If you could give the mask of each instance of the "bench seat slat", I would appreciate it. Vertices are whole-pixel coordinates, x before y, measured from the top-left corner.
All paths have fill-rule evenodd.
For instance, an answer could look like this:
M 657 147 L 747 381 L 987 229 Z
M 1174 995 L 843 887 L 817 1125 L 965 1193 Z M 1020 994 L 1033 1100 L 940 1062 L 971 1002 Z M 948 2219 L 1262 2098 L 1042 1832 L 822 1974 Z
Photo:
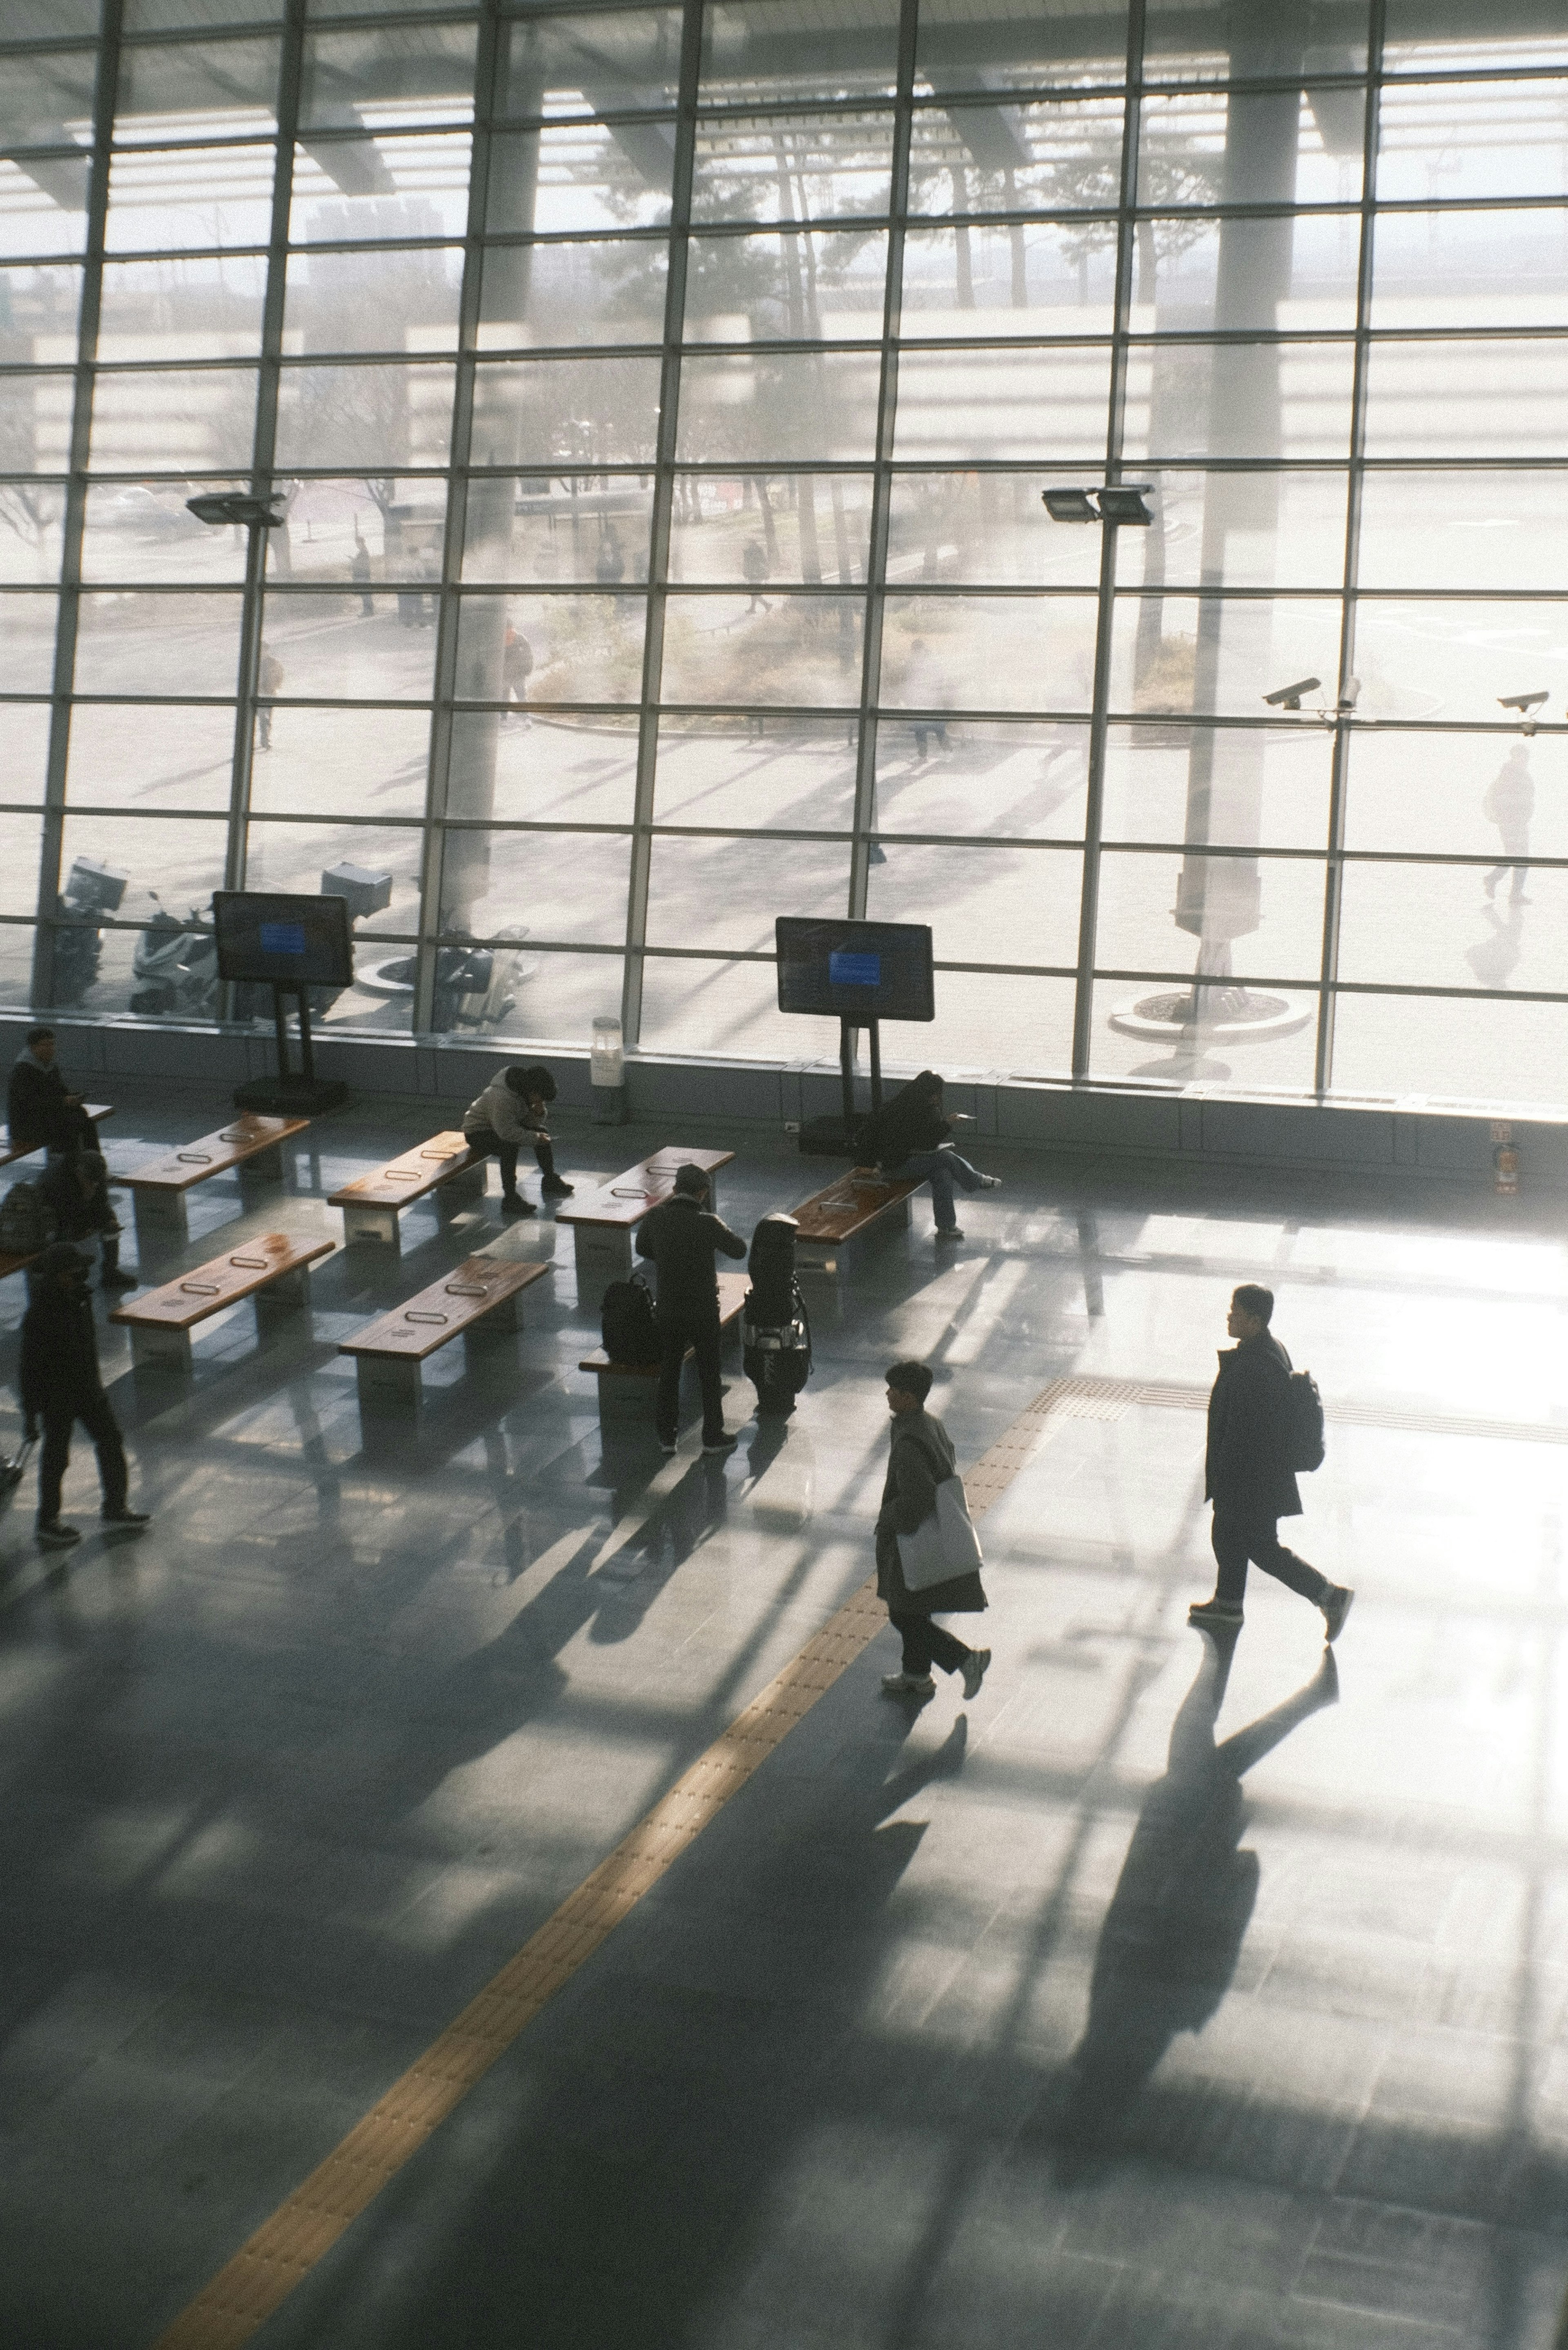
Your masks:
M 276 1280 L 332 1254 L 334 1243 L 275 1233 L 249 1239 L 232 1252 L 116 1307 L 109 1317 L 111 1322 L 134 1327 L 187 1330 L 229 1305 L 257 1294 Z
M 376 1171 L 354 1180 L 328 1196 L 330 1206 L 376 1206 L 400 1208 L 421 1199 L 452 1178 L 486 1163 L 483 1156 L 472 1152 L 461 1130 L 450 1130 L 438 1134 Z
M 307 1130 L 310 1120 L 242 1112 L 229 1125 L 146 1164 L 119 1180 L 135 1194 L 182 1193 L 203 1181 L 229 1170 Z
M 452 1339 L 478 1323 L 497 1305 L 516 1295 L 554 1268 L 549 1261 L 506 1259 L 480 1254 L 472 1257 L 338 1346 L 338 1352 L 359 1357 L 415 1363 L 423 1361 Z
M 843 1243 L 854 1240 L 885 1212 L 909 1198 L 920 1186 L 911 1179 L 889 1180 L 861 1170 L 842 1177 L 789 1211 L 797 1225 L 799 1241 Z
M 640 1222 L 651 1209 L 671 1195 L 676 1173 L 681 1165 L 692 1162 L 711 1175 L 732 1162 L 734 1152 L 664 1145 L 660 1149 L 586 1195 L 558 1207 L 556 1219 L 558 1223 L 625 1229 Z

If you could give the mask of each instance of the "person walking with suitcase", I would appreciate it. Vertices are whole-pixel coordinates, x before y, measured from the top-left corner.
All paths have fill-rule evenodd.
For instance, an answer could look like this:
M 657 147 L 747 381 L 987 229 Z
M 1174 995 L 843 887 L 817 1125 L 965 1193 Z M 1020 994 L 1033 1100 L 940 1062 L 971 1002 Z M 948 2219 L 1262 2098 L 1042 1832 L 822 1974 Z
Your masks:
M 901 1670 L 884 1677 L 880 1688 L 888 1696 L 924 1699 L 934 1695 L 933 1662 L 948 1673 L 961 1673 L 965 1700 L 977 1696 L 992 1657 L 990 1649 L 972 1649 L 933 1620 L 938 1614 L 981 1612 L 988 1605 L 979 1572 L 973 1570 L 911 1592 L 905 1581 L 898 1537 L 912 1535 L 938 1512 L 937 1487 L 956 1474 L 955 1449 L 941 1421 L 925 1409 L 934 1376 L 924 1363 L 906 1361 L 894 1364 L 885 1374 L 891 1422 L 890 1455 L 875 1534 L 877 1590 L 902 1640 Z
M 1337 1586 L 1278 1541 L 1277 1520 L 1303 1513 L 1291 1452 L 1291 1357 L 1270 1330 L 1274 1295 L 1261 1284 L 1245 1284 L 1234 1291 L 1226 1326 L 1236 1346 L 1220 1352 L 1218 1372 L 1208 1407 L 1205 1498 L 1213 1503 L 1212 1545 L 1219 1571 L 1213 1597 L 1190 1607 L 1188 1619 L 1197 1627 L 1218 1630 L 1241 1627 L 1249 1562 L 1256 1565 L 1319 1607 L 1324 1617 L 1326 1642 L 1336 1640 L 1355 1595 L 1350 1587 Z
M 36 1441 L 41 1419 L 43 1430 L 36 1532 L 41 1547 L 65 1550 L 80 1540 L 79 1530 L 60 1521 L 61 1492 L 74 1424 L 79 1420 L 95 1443 L 102 1491 L 101 1518 L 108 1525 L 140 1528 L 150 1523 L 148 1514 L 129 1508 L 127 1464 L 119 1430 L 100 1378 L 92 1306 L 87 1289 L 88 1259 L 75 1247 L 60 1242 L 47 1249 L 31 1270 L 29 1304 L 22 1324 L 19 1379 L 26 1440 Z
M 709 1206 L 711 1186 L 705 1171 L 689 1162 L 677 1170 L 672 1195 L 644 1218 L 637 1232 L 637 1255 L 654 1263 L 657 1274 L 657 1321 L 660 1349 L 655 1425 L 661 1451 L 669 1456 L 676 1451 L 680 1376 L 688 1346 L 694 1349 L 702 1394 L 702 1451 L 710 1455 L 729 1451 L 738 1440 L 724 1430 L 716 1253 L 743 1259 L 747 1245 Z

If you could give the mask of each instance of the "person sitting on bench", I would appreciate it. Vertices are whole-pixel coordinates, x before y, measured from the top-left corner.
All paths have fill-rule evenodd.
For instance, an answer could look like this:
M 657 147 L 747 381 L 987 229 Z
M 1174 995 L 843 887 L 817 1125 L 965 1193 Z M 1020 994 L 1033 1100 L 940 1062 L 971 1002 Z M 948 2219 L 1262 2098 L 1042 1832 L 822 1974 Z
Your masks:
M 529 1217 L 537 1211 L 516 1190 L 516 1166 L 520 1147 L 532 1147 L 542 1174 L 542 1197 L 560 1198 L 571 1195 L 575 1188 L 556 1174 L 547 1123 L 547 1104 L 556 1097 L 556 1087 L 551 1073 L 542 1066 L 514 1065 L 496 1076 L 464 1113 L 463 1132 L 470 1149 L 480 1157 L 496 1156 L 503 1181 L 503 1212 Z
M 77 1149 L 96 1150 L 97 1134 L 82 1097 L 69 1092 L 56 1061 L 56 1033 L 45 1024 L 28 1031 L 26 1048 L 13 1064 L 7 1088 L 7 1119 L 11 1149 L 20 1156 L 46 1147 L 51 1156 Z
M 1000 1187 L 1000 1178 L 981 1174 L 951 1145 L 952 1122 L 943 1108 L 943 1080 L 938 1073 L 927 1069 L 908 1083 L 874 1115 L 862 1135 L 859 1148 L 864 1161 L 892 1180 L 929 1180 L 938 1241 L 958 1241 L 964 1237 L 957 1222 L 954 1198 L 955 1184 L 970 1193 Z
M 109 1201 L 106 1161 L 99 1151 L 78 1149 L 51 1159 L 36 1188 L 55 1218 L 56 1239 L 85 1248 L 95 1236 L 99 1242 L 99 1288 L 125 1290 L 138 1286 L 135 1277 L 119 1267 L 120 1226 Z

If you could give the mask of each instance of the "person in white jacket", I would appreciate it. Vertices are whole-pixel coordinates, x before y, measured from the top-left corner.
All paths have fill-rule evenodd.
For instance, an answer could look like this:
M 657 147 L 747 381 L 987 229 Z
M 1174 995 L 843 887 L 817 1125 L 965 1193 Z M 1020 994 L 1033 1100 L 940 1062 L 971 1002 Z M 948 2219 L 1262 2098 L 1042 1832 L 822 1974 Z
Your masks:
M 496 1156 L 503 1179 L 503 1212 L 531 1217 L 537 1210 L 516 1191 L 516 1165 L 521 1148 L 532 1148 L 542 1172 L 542 1195 L 546 1198 L 568 1197 L 575 1188 L 556 1174 L 547 1123 L 547 1106 L 557 1091 L 550 1071 L 541 1066 L 514 1065 L 497 1074 L 464 1113 L 463 1130 L 470 1149 L 479 1156 Z

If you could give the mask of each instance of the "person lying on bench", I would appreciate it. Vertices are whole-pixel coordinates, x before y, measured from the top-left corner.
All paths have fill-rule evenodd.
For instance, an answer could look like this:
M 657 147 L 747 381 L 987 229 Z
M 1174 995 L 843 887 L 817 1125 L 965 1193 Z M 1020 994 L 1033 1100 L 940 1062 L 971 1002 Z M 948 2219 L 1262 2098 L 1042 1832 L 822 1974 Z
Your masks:
M 62 1072 L 55 1064 L 56 1033 L 45 1024 L 29 1030 L 26 1047 L 12 1066 L 7 1087 L 7 1119 L 11 1149 L 20 1156 L 45 1146 L 52 1155 L 79 1149 L 90 1150 L 97 1149 L 97 1132 L 87 1112 L 83 1097 L 68 1092 Z
M 544 1066 L 514 1065 L 497 1075 L 464 1113 L 463 1132 L 470 1149 L 481 1157 L 496 1156 L 503 1181 L 503 1212 L 529 1217 L 537 1211 L 516 1190 L 516 1164 L 521 1147 L 532 1147 L 542 1174 L 542 1197 L 559 1198 L 571 1195 L 575 1188 L 556 1174 L 547 1123 L 547 1106 L 556 1096 L 556 1081 Z
M 928 1180 L 930 1185 L 938 1241 L 959 1241 L 964 1237 L 956 1221 L 954 1184 L 971 1193 L 1000 1187 L 1001 1178 L 981 1174 L 951 1146 L 952 1120 L 944 1113 L 942 1076 L 929 1069 L 919 1074 L 888 1100 L 864 1128 L 859 1145 L 863 1161 L 891 1180 Z
M 119 1268 L 120 1226 L 109 1201 L 106 1161 L 98 1150 L 78 1149 L 52 1159 L 36 1188 L 54 1216 L 57 1240 L 86 1247 L 95 1236 L 99 1242 L 99 1288 L 124 1290 L 137 1287 L 135 1277 Z

